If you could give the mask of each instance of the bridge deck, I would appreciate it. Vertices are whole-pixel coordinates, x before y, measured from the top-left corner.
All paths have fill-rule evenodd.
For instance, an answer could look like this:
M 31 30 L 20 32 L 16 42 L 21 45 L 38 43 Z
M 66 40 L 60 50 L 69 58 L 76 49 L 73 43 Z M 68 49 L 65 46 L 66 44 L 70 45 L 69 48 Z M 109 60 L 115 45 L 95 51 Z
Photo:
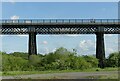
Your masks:
M 0 21 L 2 24 L 13 24 L 11 25 L 16 24 L 25 24 L 23 25 L 28 24 L 120 24 L 119 21 L 120 23 L 120 19 L 30 19 L 32 20 L 28 19 L 24 19 L 16 20 L 12 20 L 8 19 L 10 20 L 4 20 Z
M 0 21 L 1 25 L 0 32 L 2 32 L 2 34 L 27 34 L 31 32 L 35 32 L 39 34 L 96 34 L 94 33 L 99 32 L 107 34 L 120 34 L 120 19 L 30 19 L 32 20 L 26 19 L 22 19 L 18 20 L 4 20 Z

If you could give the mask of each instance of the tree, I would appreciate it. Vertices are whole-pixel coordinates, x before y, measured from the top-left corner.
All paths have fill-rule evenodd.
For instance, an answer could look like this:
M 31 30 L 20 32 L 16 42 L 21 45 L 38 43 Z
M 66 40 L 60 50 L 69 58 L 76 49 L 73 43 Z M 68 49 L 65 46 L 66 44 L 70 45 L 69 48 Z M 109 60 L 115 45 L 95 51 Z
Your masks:
M 88 56 L 86 55 L 82 57 L 87 61 L 87 62 L 91 64 L 92 67 L 98 67 L 98 60 L 95 56 L 91 55 Z
M 2 67 L 3 65 L 2 70 L 5 71 L 21 71 L 25 68 L 23 67 L 26 66 L 28 62 L 28 61 L 20 57 L 16 57 L 11 55 L 6 55 L 8 54 L 2 56 Z
M 120 58 L 119 57 L 119 53 L 115 52 L 117 53 L 111 53 L 106 60 L 106 65 L 109 67 L 118 67 L 118 61 Z

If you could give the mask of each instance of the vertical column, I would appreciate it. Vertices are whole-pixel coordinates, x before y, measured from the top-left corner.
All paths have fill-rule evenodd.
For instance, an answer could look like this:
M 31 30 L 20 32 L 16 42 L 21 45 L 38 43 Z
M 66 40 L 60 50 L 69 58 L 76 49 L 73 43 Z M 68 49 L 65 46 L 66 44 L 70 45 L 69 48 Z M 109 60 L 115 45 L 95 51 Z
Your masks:
M 96 58 L 100 60 L 99 61 L 98 67 L 103 68 L 105 67 L 105 53 L 104 40 L 104 34 L 99 32 L 97 32 L 96 35 Z
M 29 56 L 32 55 L 37 55 L 37 51 L 36 40 L 36 32 L 30 32 L 29 35 Z

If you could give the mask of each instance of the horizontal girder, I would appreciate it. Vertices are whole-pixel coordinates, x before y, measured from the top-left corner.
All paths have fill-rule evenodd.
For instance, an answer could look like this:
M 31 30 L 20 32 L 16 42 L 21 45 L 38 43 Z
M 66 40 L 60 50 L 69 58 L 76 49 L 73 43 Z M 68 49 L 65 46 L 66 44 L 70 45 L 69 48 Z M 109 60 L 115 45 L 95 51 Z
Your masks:
M 48 25 L 55 24 L 119 24 L 120 20 L 120 19 L 18 19 L 20 20 L 15 19 L 11 20 L 12 19 L 8 19 L 4 20 L 0 20 L 1 23 L 4 24 L 13 24 L 11 25 L 16 24 L 25 24 L 23 25 L 28 24 L 32 25 L 31 24 L 35 25 L 36 23 L 36 25 L 41 24 L 50 24 Z
M 107 19 L 102 20 L 98 19 L 100 20 L 89 20 L 91 19 L 87 20 L 87 19 L 82 20 L 78 19 L 74 20 L 73 19 L 69 20 L 71 19 L 61 20 L 62 21 L 55 19 L 57 20 L 53 19 L 55 20 L 50 19 L 52 20 L 43 20 L 45 21 L 41 20 L 42 21 L 38 20 L 2 20 L 2 24 L 0 30 L 1 34 L 27 34 L 31 32 L 36 32 L 38 34 L 94 34 L 98 32 L 100 32 L 106 34 L 120 34 L 120 25 L 119 20 L 116 19 L 112 20 Z

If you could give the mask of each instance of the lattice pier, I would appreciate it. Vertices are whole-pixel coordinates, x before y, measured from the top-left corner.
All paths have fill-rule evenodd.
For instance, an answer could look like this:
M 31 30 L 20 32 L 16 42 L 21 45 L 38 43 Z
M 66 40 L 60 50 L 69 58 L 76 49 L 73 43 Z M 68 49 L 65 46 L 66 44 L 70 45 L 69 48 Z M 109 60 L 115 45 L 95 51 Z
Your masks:
M 104 39 L 104 34 L 102 33 L 96 33 L 96 58 L 100 59 L 99 60 L 99 64 L 98 65 L 100 68 L 104 68 L 105 66 L 105 52 Z
M 32 55 L 37 55 L 37 51 L 36 40 L 36 32 L 30 32 L 29 35 L 29 49 L 28 53 L 29 51 L 29 56 Z

